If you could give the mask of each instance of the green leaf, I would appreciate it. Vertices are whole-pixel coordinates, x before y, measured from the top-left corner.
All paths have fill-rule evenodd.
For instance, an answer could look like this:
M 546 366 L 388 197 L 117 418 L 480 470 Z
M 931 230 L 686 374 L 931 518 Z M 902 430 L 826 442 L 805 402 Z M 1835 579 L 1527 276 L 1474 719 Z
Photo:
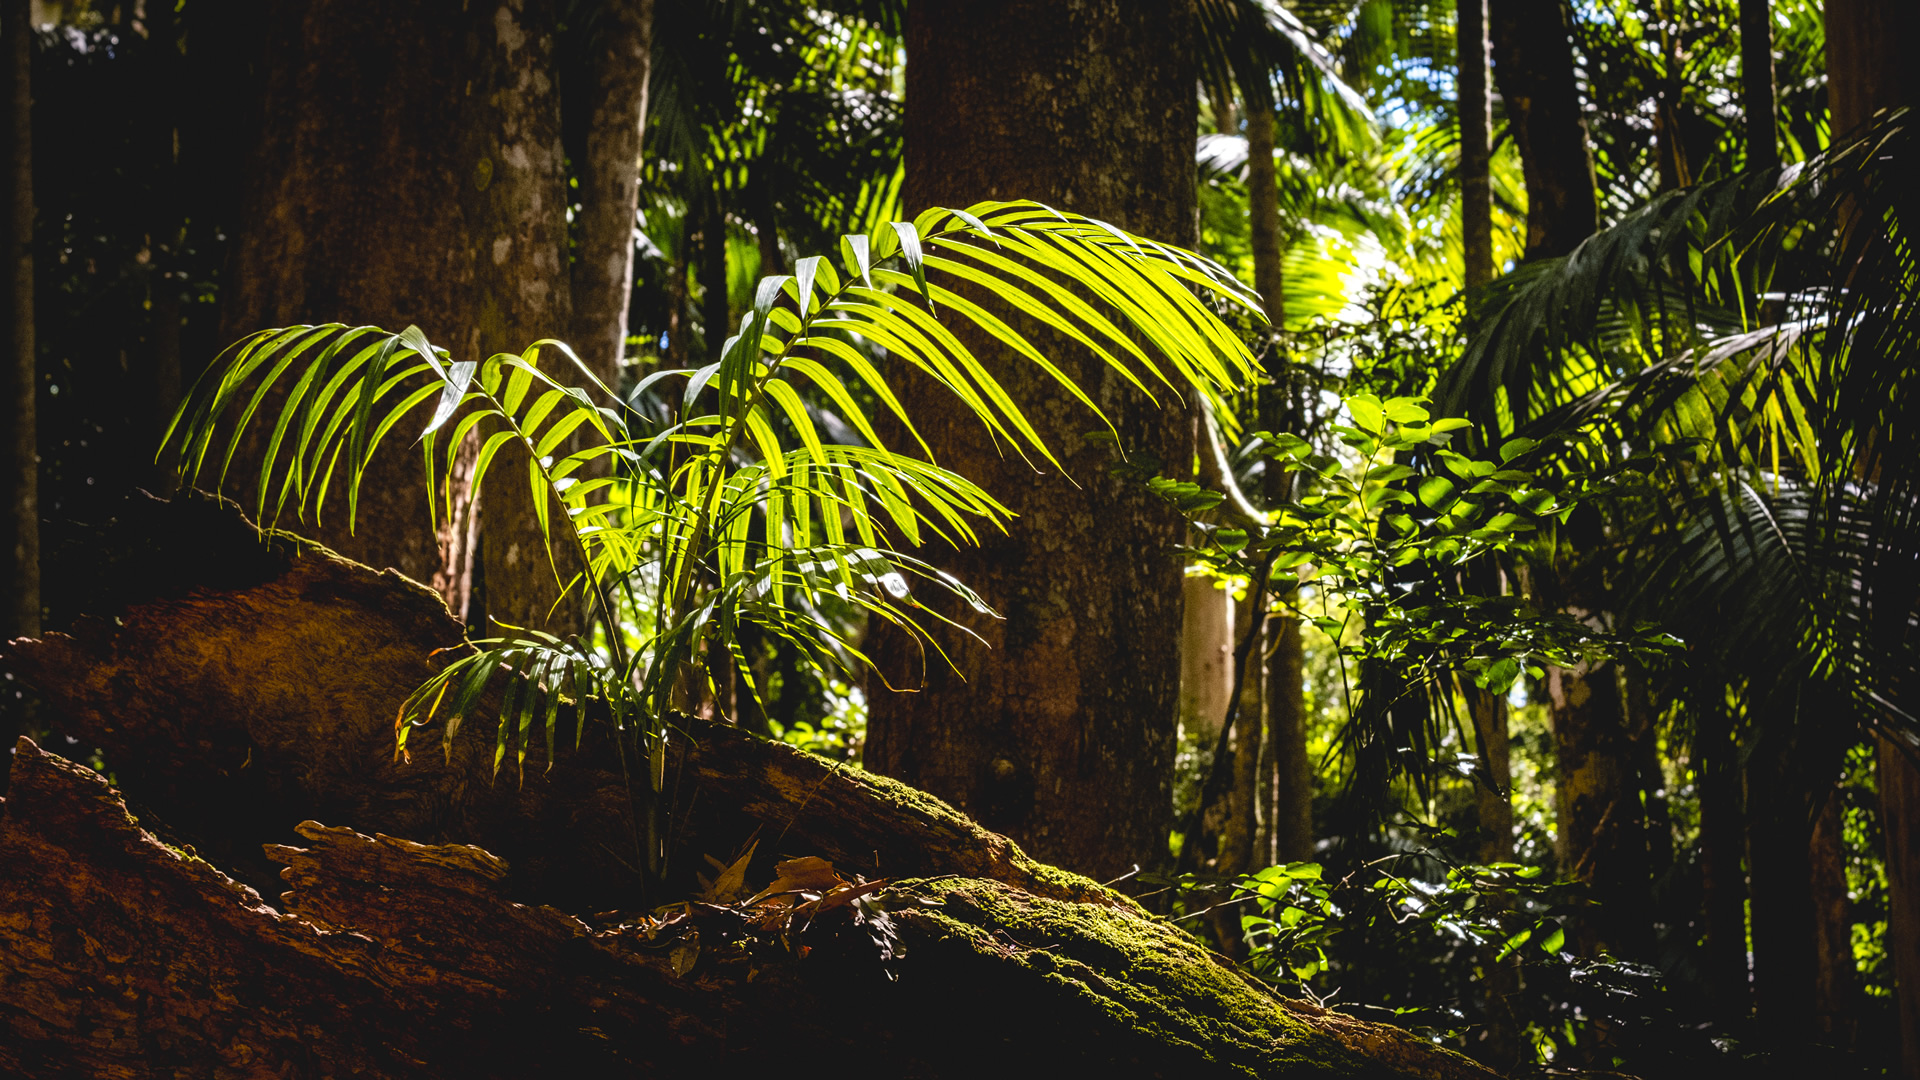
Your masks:
M 1346 398 L 1346 405 L 1356 428 L 1369 435 L 1379 435 L 1385 428 L 1385 413 L 1377 397 L 1371 394 L 1362 393 Z

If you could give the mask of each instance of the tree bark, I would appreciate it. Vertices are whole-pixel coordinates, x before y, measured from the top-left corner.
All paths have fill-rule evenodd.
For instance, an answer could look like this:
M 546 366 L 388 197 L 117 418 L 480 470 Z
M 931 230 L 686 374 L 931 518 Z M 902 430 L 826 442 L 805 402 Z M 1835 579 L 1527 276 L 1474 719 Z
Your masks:
M 470 136 L 474 158 L 493 162 L 492 180 L 479 194 L 476 215 L 489 257 L 479 263 L 476 359 L 498 352 L 516 352 L 571 325 L 567 267 L 567 193 L 554 56 L 558 17 L 555 0 L 512 0 L 494 9 L 478 36 L 477 114 Z M 581 569 L 557 501 L 529 487 L 524 460 L 518 451 L 502 456 L 484 481 L 480 509 L 480 541 L 486 569 L 486 613 L 494 621 L 564 635 L 582 630 L 582 590 L 574 589 L 561 604 L 562 586 Z M 563 383 L 577 382 L 570 361 L 550 349 L 539 356 L 541 369 Z M 545 498 L 554 533 L 543 537 L 534 500 Z
M 1234 687 L 1233 652 L 1236 643 L 1234 609 L 1230 590 L 1220 588 L 1219 580 L 1209 575 L 1189 576 L 1183 579 L 1179 721 L 1183 736 L 1206 747 L 1218 734 Z
M 1465 689 L 1477 741 L 1487 772 L 1484 783 L 1475 786 L 1479 824 L 1484 835 L 1479 855 L 1482 864 L 1511 863 L 1514 857 L 1511 788 L 1511 751 L 1508 702 L 1504 697 L 1470 686 Z M 1517 1066 L 1522 1054 L 1521 1027 L 1513 1001 L 1522 988 L 1519 956 L 1498 959 L 1498 947 L 1490 947 L 1482 956 L 1484 992 L 1488 1000 L 1488 1022 L 1484 1025 L 1475 1058 L 1505 1074 Z
M 1831 129 L 1837 137 L 1867 122 L 1878 109 L 1913 105 L 1920 100 L 1920 69 L 1911 61 L 1909 46 L 1920 23 L 1911 6 L 1898 0 L 1830 0 L 1823 6 Z M 1902 1036 L 1899 1075 L 1905 1080 L 1920 1080 L 1920 831 L 1913 826 L 1920 820 L 1920 770 L 1913 758 L 1882 736 L 1876 743 L 1876 782 L 1880 795 L 1890 902 L 1888 946 L 1895 970 L 1898 1026 Z
M 1168 508 L 1110 475 L 1108 453 L 1081 440 L 1094 422 L 1043 374 L 1011 360 L 994 339 L 955 330 L 1024 407 L 1075 483 L 1005 455 L 977 422 L 961 416 L 924 380 L 901 377 L 898 390 L 941 463 L 974 479 L 1018 514 L 1007 536 L 989 538 L 981 548 L 934 555 L 1005 617 L 1003 621 L 965 616 L 989 647 L 949 642 L 956 672 L 922 654 L 896 633 L 876 633 L 876 657 L 891 684 L 922 690 L 915 695 L 874 692 L 866 754 L 868 766 L 934 792 L 1052 861 L 1102 878 L 1166 861 L 1177 690 L 1181 566 L 1169 553 L 1184 526 Z M 1007 0 L 987 10 L 950 0 L 931 0 L 908 9 L 905 203 L 915 211 L 930 205 L 965 206 L 982 199 L 1030 198 L 1101 218 L 1144 236 L 1188 245 L 1195 229 L 1192 142 L 1198 117 L 1187 5 L 1170 0 L 1141 4 L 1102 0 L 1073 5 Z M 1092 356 L 1043 334 L 1043 345 L 1112 420 L 1129 452 L 1148 452 L 1177 469 L 1191 460 L 1190 424 L 1175 402 L 1150 403 Z
M 1810 856 L 1811 826 L 1806 786 L 1795 765 L 1790 747 L 1775 743 L 1750 749 L 1747 783 L 1755 1019 L 1772 1037 L 1789 1046 L 1807 1041 L 1815 1031 L 1815 983 L 1818 967 L 1814 937 L 1813 868 Z
M 1558 764 L 1557 825 L 1559 854 L 1564 873 L 1587 884 L 1597 905 L 1580 921 L 1572 937 L 1586 956 L 1603 950 L 1627 958 L 1644 958 L 1650 950 L 1649 901 L 1644 828 L 1628 730 L 1615 667 L 1605 663 L 1588 669 L 1549 668 L 1548 684 Z
M 1042 865 L 934 799 L 897 783 L 724 728 L 704 728 L 672 763 L 677 881 L 690 890 L 698 853 L 730 855 L 758 835 L 748 888 L 771 879 L 774 859 L 815 853 L 841 870 L 892 878 L 874 898 L 898 945 L 890 962 L 845 907 L 820 911 L 805 927 L 748 903 L 693 904 L 665 923 L 631 911 L 583 915 L 619 898 L 577 888 L 595 875 L 617 882 L 617 834 L 627 801 L 609 747 L 590 732 L 583 746 L 491 784 L 492 732 L 469 723 L 446 756 L 424 745 L 411 762 L 393 759 L 389 716 L 460 626 L 430 590 L 285 538 L 266 545 L 228 503 L 143 501 L 120 513 L 99 612 L 68 635 L 14 642 L 5 661 L 60 704 L 79 734 L 119 762 L 132 805 L 96 775 L 20 741 L 0 833 L 0 1073 L 20 1077 L 205 1075 L 518 1076 L 556 1071 L 592 1075 L 698 1068 L 726 1076 L 875 1054 L 900 1076 L 974 1076 L 989 1068 L 1076 1067 L 1132 1075 L 1490 1077 L 1483 1069 L 1408 1034 L 1273 997 L 1220 964 L 1193 940 L 1092 881 Z M 286 887 L 277 911 L 261 898 Z M 306 811 L 351 823 L 329 828 Z
M 593 105 L 587 128 L 585 158 L 577 170 L 579 183 L 578 246 L 571 268 L 573 315 L 572 343 L 584 362 L 609 386 L 618 389 L 620 364 L 624 356 L 629 306 L 634 284 L 635 226 L 638 209 L 638 188 L 650 66 L 653 0 L 614 0 L 603 5 L 593 30 L 595 43 L 589 73 Z
M 6 156 L 4 252 L 8 286 L 5 317 L 6 383 L 8 426 L 4 465 L 6 519 L 0 541 L 4 541 L 8 561 L 4 612 L 0 612 L 0 636 L 36 635 L 40 625 L 37 393 L 38 382 L 35 338 L 33 232 L 35 213 L 32 181 L 31 72 L 33 50 L 29 0 L 0 0 L 0 46 L 7 54 L 7 120 L 10 151 Z
M 1527 257 L 1567 255 L 1598 227 L 1593 166 L 1573 60 L 1570 15 L 1563 0 L 1532 4 L 1524 0 L 1488 0 L 1493 72 L 1522 161 L 1528 199 L 1528 229 L 1525 253 Z
M 1701 719 L 1695 742 L 1695 776 L 1700 796 L 1700 849 L 1705 931 L 1704 970 L 1713 1013 L 1723 1021 L 1743 1022 L 1752 1008 L 1749 984 L 1746 875 L 1743 869 L 1744 827 L 1741 806 L 1741 778 L 1736 762 L 1738 751 L 1723 711 L 1709 708 Z
M 1893 960 L 1896 985 L 1896 1025 L 1901 1034 L 1900 1067 L 1896 1075 L 1905 1080 L 1920 1080 L 1920 826 L 1920 769 L 1883 735 L 1876 746 L 1876 775 L 1885 845 L 1885 867 L 1889 885 L 1888 950 Z
M 1478 293 L 1494 279 L 1490 169 L 1492 137 L 1492 101 L 1489 84 L 1488 0 L 1457 0 L 1457 48 L 1459 59 L 1458 119 L 1460 131 L 1460 181 L 1462 204 L 1462 244 L 1464 287 L 1470 316 L 1478 310 Z
M 1777 132 L 1775 74 L 1770 0 L 1739 0 L 1742 108 L 1744 113 L 1747 169 L 1753 170 L 1777 167 L 1780 163 Z
M 1312 860 L 1314 856 L 1312 818 L 1312 766 L 1307 753 L 1308 721 L 1305 707 L 1303 646 L 1298 619 L 1286 615 L 1269 616 L 1266 625 L 1264 706 L 1268 712 L 1263 771 L 1267 820 L 1264 856 L 1270 863 Z M 1261 423 L 1272 431 L 1293 430 L 1297 414 L 1287 404 L 1291 389 L 1286 359 L 1278 341 L 1286 320 L 1282 237 L 1279 218 L 1273 113 L 1258 109 L 1247 117 L 1250 245 L 1253 257 L 1255 285 L 1275 333 L 1263 361 L 1267 381 L 1259 388 Z M 1263 479 L 1263 498 L 1269 507 L 1290 496 L 1292 475 L 1272 468 Z
M 1835 790 L 1826 797 L 1824 807 L 1815 819 L 1810 840 L 1810 884 L 1816 969 L 1813 990 L 1815 1027 L 1821 1041 L 1848 1052 L 1855 1048 L 1858 1022 L 1857 983 L 1851 936 L 1851 918 L 1845 861 L 1843 797 Z
M 229 341 L 264 327 L 333 320 L 398 328 L 414 323 L 460 358 L 484 359 L 492 350 L 518 349 L 565 328 L 564 209 L 550 53 L 550 18 L 543 0 L 513 0 L 478 11 L 449 0 L 416 5 L 331 0 L 312 4 L 279 3 L 270 18 L 263 128 L 248 171 L 249 184 L 223 297 L 222 331 Z M 461 609 L 466 605 L 472 549 L 471 502 L 464 491 L 436 533 L 429 525 L 422 468 L 406 437 L 394 437 L 378 454 L 363 483 L 357 527 L 351 536 L 337 498 L 332 513 L 306 527 L 337 549 L 428 583 Z M 487 541 L 490 594 L 510 620 L 532 610 L 551 572 L 528 539 L 511 491 L 498 496 Z M 229 489 L 251 506 L 257 456 L 238 462 Z

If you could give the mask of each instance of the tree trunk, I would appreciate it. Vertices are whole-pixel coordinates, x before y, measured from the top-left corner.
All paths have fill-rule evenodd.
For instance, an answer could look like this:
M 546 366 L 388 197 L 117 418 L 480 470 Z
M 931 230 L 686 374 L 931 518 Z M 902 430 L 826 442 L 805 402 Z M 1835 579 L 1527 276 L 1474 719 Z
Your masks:
M 310 4 L 280 3 L 271 16 L 262 125 L 223 296 L 222 332 L 229 341 L 264 327 L 333 320 L 399 329 L 413 323 L 458 357 L 478 359 L 565 329 L 564 210 L 546 8 L 542 0 L 513 0 L 479 10 L 448 0 L 414 5 L 328 0 Z M 437 533 L 429 524 L 421 462 L 404 434 L 384 444 L 363 483 L 357 527 L 350 536 L 341 498 L 330 500 L 330 514 L 305 528 L 353 556 L 427 582 L 459 608 L 466 606 L 471 558 L 471 502 L 463 491 Z M 488 536 L 490 591 L 503 617 L 533 609 L 523 591 L 538 593 L 551 572 L 515 516 L 514 496 L 500 494 Z M 238 463 L 228 488 L 250 506 L 258 456 Z
M 1525 252 L 1527 257 L 1566 255 L 1597 228 L 1597 210 L 1594 173 L 1582 103 L 1579 96 L 1571 44 L 1570 16 L 1564 0 L 1532 3 L 1522 0 L 1488 0 L 1493 72 L 1522 161 L 1528 200 L 1528 232 Z
M 60 704 L 78 734 L 119 762 L 131 804 L 97 775 L 20 741 L 0 836 L 0 1073 L 20 1077 L 210 1075 L 500 1076 L 641 1074 L 695 1068 L 731 1076 L 875 1054 L 899 1075 L 937 1077 L 1064 1067 L 1120 1075 L 1490 1077 L 1483 1069 L 1406 1033 L 1272 997 L 1124 898 L 1086 879 L 1039 864 L 938 801 L 895 782 L 725 728 L 697 729 L 673 760 L 676 883 L 691 891 L 700 853 L 731 856 L 759 836 L 744 879 L 753 890 L 791 853 L 827 858 L 841 873 L 891 877 L 865 908 L 844 903 L 789 920 L 779 902 L 694 904 L 664 918 L 626 910 L 588 916 L 628 888 L 616 854 L 628 798 L 599 721 L 581 746 L 489 783 L 493 732 L 469 723 L 444 757 L 436 746 L 396 761 L 389 716 L 461 626 L 428 589 L 290 539 L 266 544 L 227 503 L 137 499 L 118 514 L 100 617 L 81 619 L 73 634 L 15 643 L 5 662 Z M 283 895 L 276 911 L 249 884 Z
M 31 137 L 31 71 L 33 50 L 29 0 L 0 0 L 0 46 L 7 54 L 7 117 L 10 151 L 6 157 L 4 251 L 8 285 L 5 318 L 6 381 L 8 426 L 4 466 L 6 520 L 1 538 L 8 558 L 4 612 L 0 612 L 0 639 L 37 634 L 41 621 L 36 395 L 38 385 L 34 320 L 33 195 Z
M 1748 767 L 1748 813 L 1755 1010 L 1755 1019 L 1772 1038 L 1787 1045 L 1802 1043 L 1814 1034 L 1815 983 L 1818 967 L 1815 949 L 1809 809 L 1805 784 L 1800 780 L 1790 748 L 1775 740 L 1773 745 L 1752 747 Z
M 587 128 L 585 158 L 577 168 L 579 184 L 578 245 L 571 268 L 572 344 L 586 364 L 609 386 L 618 389 L 620 364 L 624 356 L 628 313 L 634 282 L 635 226 L 638 209 L 638 187 L 650 65 L 653 0 L 614 0 L 602 6 L 593 30 L 595 43 L 588 75 L 592 83 L 592 108 Z
M 1207 747 L 1217 735 L 1225 716 L 1234 684 L 1233 651 L 1236 644 L 1234 610 L 1231 591 L 1220 587 L 1221 582 L 1209 574 L 1183 578 L 1184 611 L 1182 616 L 1179 721 L 1183 736 Z
M 1681 74 L 1683 61 L 1679 51 L 1679 28 L 1676 24 L 1675 5 L 1671 0 L 1663 0 L 1658 7 L 1662 61 L 1662 70 L 1657 88 L 1654 121 L 1655 146 L 1660 187 L 1664 191 L 1691 185 L 1694 181 L 1681 124 L 1680 102 L 1684 87 Z
M 1744 113 L 1746 148 L 1746 169 L 1753 170 L 1771 168 L 1780 164 L 1777 135 L 1775 74 L 1770 0 L 1739 0 L 1742 108 Z
M 1829 0 L 1823 7 L 1831 130 L 1839 137 L 1869 120 L 1877 109 L 1914 105 L 1920 98 L 1920 67 L 1912 63 L 1909 46 L 1920 19 L 1904 0 Z M 1920 818 L 1920 765 L 1883 736 L 1877 741 L 1876 764 L 1886 846 L 1885 861 L 1891 904 L 1888 939 L 1896 980 L 1896 1005 L 1901 1041 L 1900 1076 L 1905 1080 L 1920 1080 L 1920 831 L 1913 826 Z
M 1511 796 L 1511 752 L 1508 702 L 1504 697 L 1468 685 L 1467 696 L 1478 745 L 1487 771 L 1485 782 L 1475 786 L 1479 824 L 1484 836 L 1478 856 L 1483 864 L 1513 862 L 1513 814 Z M 1504 1074 L 1517 1067 L 1522 1054 L 1521 1025 L 1513 1002 L 1522 988 L 1518 955 L 1499 960 L 1497 945 L 1486 949 L 1481 960 L 1484 969 L 1483 990 L 1488 1000 L 1488 1022 L 1483 1026 L 1475 1058 Z
M 1703 965 L 1713 1013 L 1724 1022 L 1744 1022 L 1751 1007 L 1749 983 L 1746 876 L 1742 868 L 1745 830 L 1741 809 L 1741 777 L 1736 763 L 1738 751 L 1723 710 L 1709 707 L 1702 717 L 1695 743 L 1695 773 L 1700 799 L 1700 843 L 1705 932 Z
M 989 648 L 949 642 L 957 672 L 928 659 L 922 684 L 920 651 L 897 634 L 875 634 L 877 658 L 894 686 L 922 687 L 917 695 L 874 693 L 866 755 L 869 767 L 928 789 L 1057 863 L 1103 878 L 1166 861 L 1178 672 L 1181 565 L 1170 553 L 1184 525 L 1164 504 L 1109 475 L 1110 455 L 1080 438 L 1096 424 L 1042 373 L 1010 361 L 995 339 L 954 329 L 997 374 L 1079 485 L 1004 454 L 979 423 L 957 415 L 929 382 L 902 376 L 899 392 L 942 465 L 969 476 L 1018 514 L 1006 537 L 991 537 L 982 547 L 932 556 L 981 594 L 1005 621 L 967 617 Z M 930 205 L 965 206 L 986 198 L 1030 198 L 1104 219 L 1143 236 L 1189 245 L 1195 226 L 1192 145 L 1198 117 L 1187 5 L 1163 0 L 1142 4 L 1103 0 L 1073 6 L 1010 0 L 986 12 L 955 0 L 929 0 L 908 9 L 905 203 L 915 211 Z M 1112 420 L 1129 452 L 1145 451 L 1178 468 L 1191 459 L 1190 423 L 1171 397 L 1156 406 L 1094 358 L 1056 337 L 1043 345 Z
M 1478 294 L 1494 277 L 1492 241 L 1492 204 L 1490 178 L 1492 131 L 1492 102 L 1489 85 L 1488 0 L 1457 0 L 1457 49 L 1459 57 L 1458 108 L 1460 135 L 1460 182 L 1462 202 L 1462 245 L 1464 284 L 1470 314 L 1478 310 Z
M 1809 858 L 1815 958 L 1814 1022 L 1821 1041 L 1850 1052 L 1856 1045 L 1858 1006 L 1845 857 L 1843 796 L 1836 791 L 1830 792 L 1812 830 Z
M 1603 950 L 1625 958 L 1643 958 L 1650 953 L 1649 903 L 1645 837 L 1632 754 L 1616 670 L 1610 662 L 1588 669 L 1549 668 L 1548 683 L 1559 773 L 1556 797 L 1559 854 L 1564 873 L 1587 884 L 1597 905 L 1578 925 L 1572 937 L 1586 956 Z
M 557 335 L 570 325 L 567 267 L 567 193 L 554 56 L 557 15 L 554 0 L 521 0 L 496 7 L 479 34 L 479 109 L 469 136 L 472 157 L 493 162 L 492 180 L 479 195 L 475 216 L 490 257 L 479 262 L 476 359 L 498 352 L 519 352 L 538 339 Z M 482 486 L 479 533 L 486 570 L 486 613 L 495 621 L 564 635 L 582 630 L 582 590 L 576 589 L 557 607 L 563 585 L 581 569 L 557 501 L 529 487 L 525 460 L 517 450 L 499 457 Z M 539 356 L 540 368 L 561 382 L 575 383 L 571 362 L 550 349 Z M 534 499 L 546 499 L 554 535 L 542 536 Z
M 1269 863 L 1311 860 L 1314 856 L 1312 821 L 1312 766 L 1308 756 L 1304 682 L 1304 653 L 1298 619 L 1269 615 L 1266 625 L 1266 681 L 1262 696 L 1267 713 L 1263 775 L 1266 809 L 1264 856 Z M 1250 246 L 1253 255 L 1255 286 L 1263 299 L 1267 317 L 1276 332 L 1283 332 L 1286 320 L 1282 240 L 1279 220 L 1273 113 L 1269 110 L 1250 112 L 1247 119 Z M 1297 413 L 1287 406 L 1291 382 L 1277 333 L 1264 358 L 1266 381 L 1259 390 L 1262 425 L 1276 431 L 1294 430 Z M 1272 468 L 1264 476 L 1262 497 L 1269 508 L 1290 496 L 1292 475 Z
M 1885 865 L 1890 895 L 1887 948 L 1893 960 L 1896 985 L 1896 1027 L 1901 1032 L 1900 1067 L 1896 1075 L 1903 1080 L 1920 1080 L 1920 826 L 1920 768 L 1885 736 L 1880 737 L 1876 750 L 1876 777 L 1885 843 Z
M 718 189 L 709 195 L 700 242 L 700 283 L 703 290 L 702 307 L 707 363 L 717 363 L 721 358 L 725 340 L 733 333 L 729 299 L 727 251 L 728 235 L 726 212 Z

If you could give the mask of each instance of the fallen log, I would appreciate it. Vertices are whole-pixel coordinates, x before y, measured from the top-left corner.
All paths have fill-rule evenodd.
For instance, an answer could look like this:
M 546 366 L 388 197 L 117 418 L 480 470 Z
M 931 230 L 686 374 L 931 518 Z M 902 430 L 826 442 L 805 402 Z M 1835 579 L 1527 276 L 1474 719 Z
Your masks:
M 633 901 L 618 852 L 632 834 L 624 778 L 590 722 L 582 748 L 493 780 L 491 736 L 470 724 L 449 753 L 394 759 L 392 722 L 400 700 L 432 670 L 434 650 L 460 643 L 460 628 L 430 591 L 285 536 L 261 537 L 228 505 L 197 499 L 135 504 L 124 517 L 126 588 L 68 634 L 11 643 L 5 660 L 65 717 L 65 731 L 101 748 L 134 809 L 97 774 L 21 742 L 0 829 L 0 1074 L 23 1077 L 201 1075 L 521 1076 L 563 1071 L 586 1076 L 672 1066 L 793 1069 L 797 1062 L 879 1063 L 900 1076 L 974 1075 L 985 1069 L 1097 1066 L 1133 1075 L 1488 1076 L 1474 1064 L 1398 1031 L 1283 1000 L 1218 961 L 1190 937 L 1094 882 L 1041 864 L 924 793 L 721 727 L 696 731 L 674 758 L 673 862 L 687 894 L 704 855 L 728 855 L 758 836 L 750 880 L 770 881 L 775 858 L 808 854 L 892 885 L 856 890 L 895 948 L 850 925 L 852 903 L 774 933 L 762 904 L 690 904 L 673 917 L 587 913 Z

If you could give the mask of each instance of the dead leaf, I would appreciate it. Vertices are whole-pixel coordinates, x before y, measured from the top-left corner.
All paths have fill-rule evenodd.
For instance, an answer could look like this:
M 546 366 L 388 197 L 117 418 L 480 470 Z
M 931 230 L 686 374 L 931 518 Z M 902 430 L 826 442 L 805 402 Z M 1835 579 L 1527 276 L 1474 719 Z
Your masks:
M 824 894 L 848 884 L 834 869 L 829 861 L 813 856 L 807 856 L 777 863 L 775 881 L 748 900 L 746 904 L 753 905 L 769 897 L 787 893 L 802 892 Z
M 700 946 L 697 933 L 689 933 L 675 942 L 669 953 L 669 959 L 675 977 L 683 977 L 696 965 L 700 952 Z
M 748 866 L 757 848 L 757 839 L 749 844 L 745 852 L 731 866 L 726 866 L 710 856 L 706 857 L 721 873 L 710 882 L 703 875 L 698 877 L 703 888 L 696 898 L 714 904 L 726 904 L 737 900 L 746 890 L 745 878 Z

